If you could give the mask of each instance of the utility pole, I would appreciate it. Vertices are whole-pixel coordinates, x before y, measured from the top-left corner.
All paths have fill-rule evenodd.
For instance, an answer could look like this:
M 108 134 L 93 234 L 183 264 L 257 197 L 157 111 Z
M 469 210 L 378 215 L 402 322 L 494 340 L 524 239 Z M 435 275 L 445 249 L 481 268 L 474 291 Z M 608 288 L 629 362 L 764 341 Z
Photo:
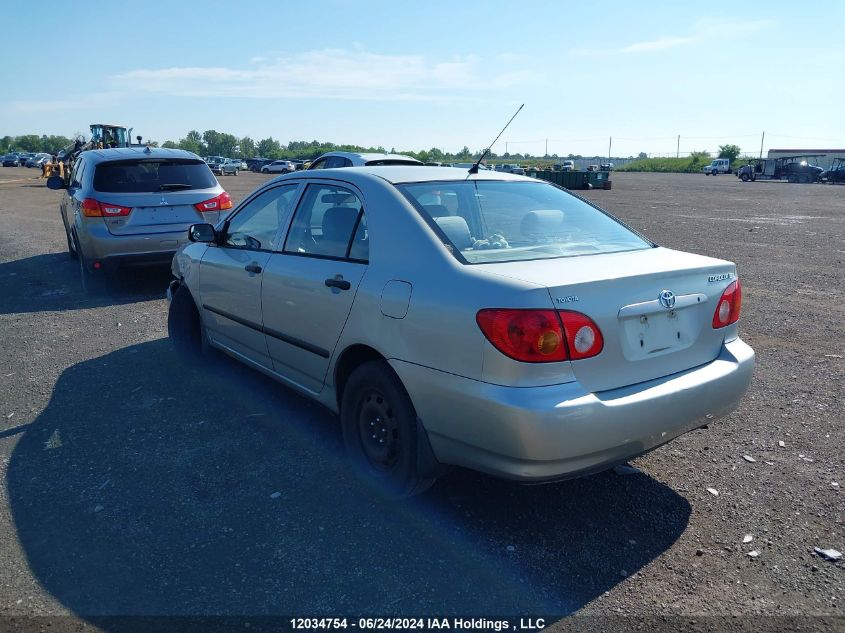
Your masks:
M 507 155 L 509 153 L 508 150 L 508 143 L 506 140 L 505 144 L 506 148 L 505 154 Z
M 676 158 L 679 158 L 679 153 L 680 139 L 680 135 L 678 135 L 677 140 Z
M 609 137 L 608 157 L 608 162 L 610 162 L 611 158 L 612 138 L 612 136 Z
M 545 156 L 548 156 L 548 138 L 546 138 L 545 141 Z
M 761 140 L 760 153 L 759 158 L 762 159 L 763 146 L 765 137 L 765 132 L 764 130 L 762 136 Z

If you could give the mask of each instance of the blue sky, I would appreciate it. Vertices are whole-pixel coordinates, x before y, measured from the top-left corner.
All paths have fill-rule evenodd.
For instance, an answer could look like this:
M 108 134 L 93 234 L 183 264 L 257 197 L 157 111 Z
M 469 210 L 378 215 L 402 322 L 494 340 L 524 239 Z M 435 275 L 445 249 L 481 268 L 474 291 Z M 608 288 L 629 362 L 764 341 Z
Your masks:
M 760 2 L 676 3 L 614 2 L 412 1 L 196 1 L 80 2 L 10 2 L 4 6 L 4 52 L 0 68 L 0 135 L 34 133 L 73 135 L 96 121 L 123 123 L 153 141 L 177 140 L 191 130 L 214 129 L 256 139 L 317 140 L 411 149 L 485 147 L 522 102 L 527 105 L 494 149 L 543 153 L 547 138 L 550 153 L 604 154 L 613 135 L 613 155 L 675 152 L 678 133 L 682 152 L 734 143 L 753 154 L 759 151 L 761 133 L 766 132 L 765 147 L 845 148 L 843 24 L 845 3 Z M 52 46 L 51 59 L 38 53 L 45 44 Z

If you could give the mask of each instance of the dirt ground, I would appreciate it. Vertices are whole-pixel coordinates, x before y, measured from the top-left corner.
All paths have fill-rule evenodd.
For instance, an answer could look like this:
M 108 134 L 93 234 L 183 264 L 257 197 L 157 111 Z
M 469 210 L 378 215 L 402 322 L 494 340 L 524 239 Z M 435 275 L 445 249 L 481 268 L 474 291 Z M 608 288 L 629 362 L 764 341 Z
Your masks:
M 318 406 L 234 362 L 192 367 L 174 356 L 166 340 L 166 270 L 122 273 L 103 297 L 83 294 L 76 264 L 68 256 L 58 205 L 60 194 L 46 189 L 31 168 L 4 168 L 0 170 L 0 471 L 0 616 L 195 615 L 502 615 L 797 616 L 807 630 L 824 621 L 806 616 L 845 616 L 845 561 L 831 562 L 812 552 L 817 547 L 845 551 L 845 402 L 845 186 L 742 183 L 732 176 L 615 173 L 612 190 L 584 194 L 662 245 L 736 261 L 744 292 L 741 335 L 758 353 L 754 383 L 738 411 L 634 461 L 640 474 L 605 473 L 573 481 L 525 487 L 456 469 L 422 497 L 398 504 L 381 501 L 354 480 L 346 469 L 336 419 Z M 220 181 L 237 202 L 268 177 L 244 173 Z

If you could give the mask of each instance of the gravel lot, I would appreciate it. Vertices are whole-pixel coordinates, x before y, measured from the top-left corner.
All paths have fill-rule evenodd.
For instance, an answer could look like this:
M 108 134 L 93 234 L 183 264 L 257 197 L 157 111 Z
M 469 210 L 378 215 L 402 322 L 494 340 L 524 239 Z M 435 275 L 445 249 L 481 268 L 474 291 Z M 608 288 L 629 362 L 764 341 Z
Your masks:
M 661 244 L 736 261 L 744 287 L 742 337 L 756 349 L 758 365 L 751 389 L 739 411 L 635 461 L 641 474 L 605 473 L 574 481 L 525 488 L 458 469 L 423 496 L 400 504 L 382 502 L 354 481 L 345 466 L 336 418 L 259 374 L 227 360 L 208 367 L 188 366 L 171 353 L 166 338 L 166 270 L 120 274 L 108 295 L 90 298 L 81 292 L 78 269 L 68 256 L 58 209 L 59 193 L 47 190 L 31 168 L 0 169 L 0 471 L 0 615 L 220 614 L 225 615 L 557 614 L 845 616 L 845 561 L 828 562 L 812 552 L 814 547 L 844 549 L 845 343 L 845 187 L 740 182 L 731 176 L 614 173 L 612 190 L 585 194 Z M 268 177 L 245 173 L 220 180 L 237 202 Z

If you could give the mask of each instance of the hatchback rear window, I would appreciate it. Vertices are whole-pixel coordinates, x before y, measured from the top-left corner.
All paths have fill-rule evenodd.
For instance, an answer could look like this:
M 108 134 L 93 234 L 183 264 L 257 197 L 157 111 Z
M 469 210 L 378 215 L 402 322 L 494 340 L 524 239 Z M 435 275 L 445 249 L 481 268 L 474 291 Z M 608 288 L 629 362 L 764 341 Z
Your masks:
M 465 180 L 459 181 L 414 183 L 397 186 L 409 200 L 445 238 L 456 256 L 465 263 L 489 263 L 606 253 L 651 248 L 652 244 L 611 216 L 562 189 L 543 182 Z
M 218 185 L 208 166 L 202 160 L 156 159 L 142 159 L 101 163 L 96 166 L 93 183 L 94 190 L 102 192 L 125 193 L 135 193 L 213 188 Z

